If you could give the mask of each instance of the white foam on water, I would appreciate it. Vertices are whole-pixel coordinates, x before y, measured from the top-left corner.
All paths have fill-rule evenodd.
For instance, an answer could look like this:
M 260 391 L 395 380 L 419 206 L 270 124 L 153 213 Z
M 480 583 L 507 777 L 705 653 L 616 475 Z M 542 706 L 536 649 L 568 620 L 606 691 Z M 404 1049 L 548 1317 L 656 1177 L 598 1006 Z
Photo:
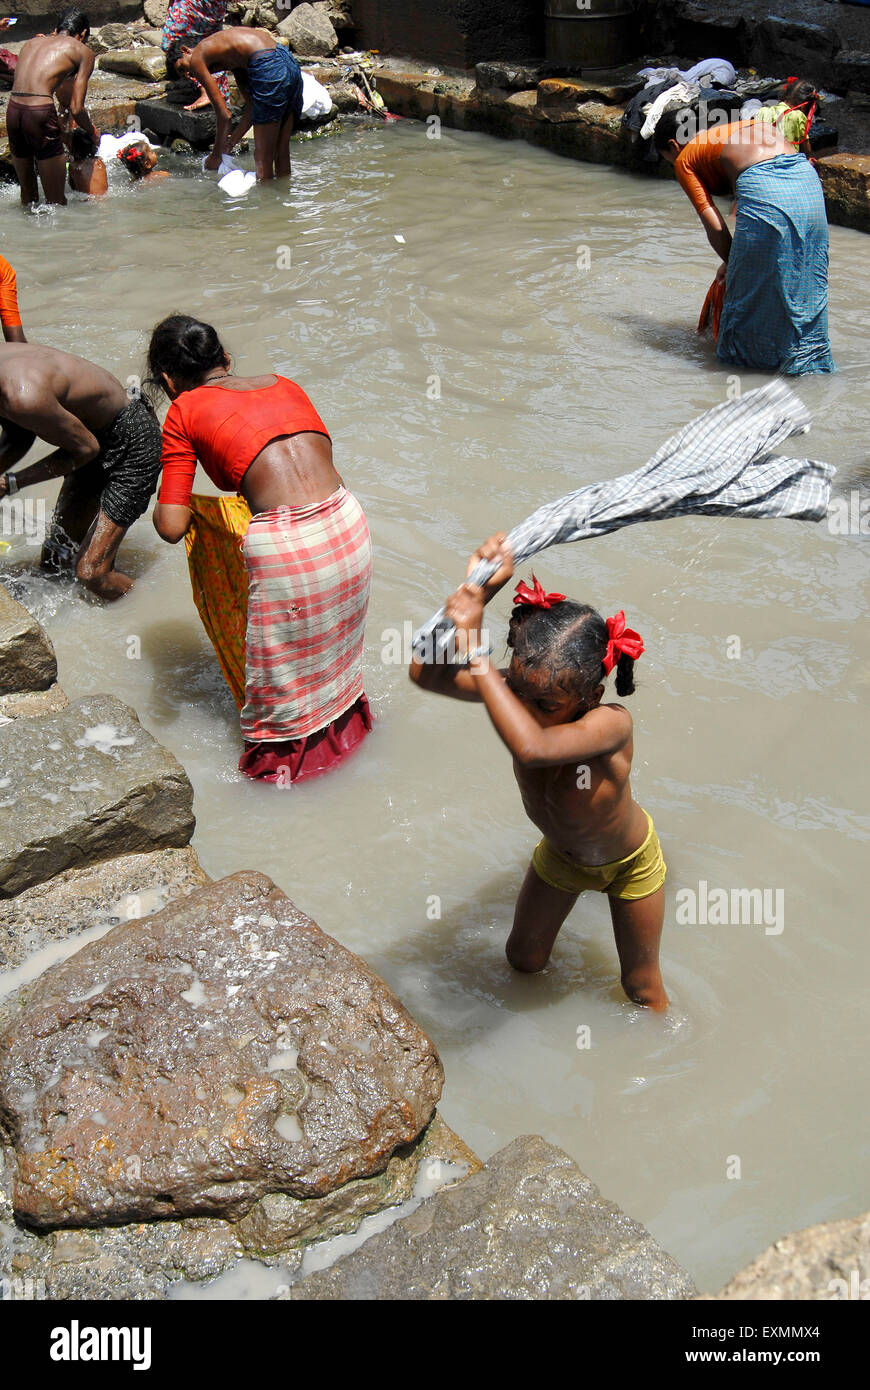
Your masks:
M 315 1243 L 306 1248 L 299 1272 L 292 1282 L 313 1272 L 328 1269 L 339 1259 L 359 1248 L 372 1236 L 387 1229 L 398 1220 L 410 1215 L 428 1198 L 444 1187 L 463 1178 L 468 1170 L 467 1165 L 434 1160 L 420 1164 L 411 1198 L 405 1202 L 364 1218 L 356 1231 Z
M 96 1029 L 87 1035 L 86 1040 L 87 1046 L 91 1048 L 96 1048 L 104 1038 L 110 1035 L 111 1029 Z
M 242 1259 L 233 1267 L 207 1284 L 182 1280 L 170 1285 L 166 1297 L 171 1300 L 222 1300 L 233 1301 L 266 1300 L 274 1298 L 277 1293 L 287 1286 L 290 1278 L 288 1271 L 282 1266 L 269 1266 L 252 1259 Z

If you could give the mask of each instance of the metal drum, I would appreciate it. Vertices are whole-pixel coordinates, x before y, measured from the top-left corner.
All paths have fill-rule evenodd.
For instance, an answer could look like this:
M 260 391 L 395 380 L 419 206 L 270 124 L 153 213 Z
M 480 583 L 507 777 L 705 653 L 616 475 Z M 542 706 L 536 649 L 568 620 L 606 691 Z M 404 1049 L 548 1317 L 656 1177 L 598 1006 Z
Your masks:
M 635 35 L 637 17 L 632 0 L 545 0 L 546 57 L 548 61 L 556 64 L 586 68 L 611 68 L 620 66 L 635 55 Z

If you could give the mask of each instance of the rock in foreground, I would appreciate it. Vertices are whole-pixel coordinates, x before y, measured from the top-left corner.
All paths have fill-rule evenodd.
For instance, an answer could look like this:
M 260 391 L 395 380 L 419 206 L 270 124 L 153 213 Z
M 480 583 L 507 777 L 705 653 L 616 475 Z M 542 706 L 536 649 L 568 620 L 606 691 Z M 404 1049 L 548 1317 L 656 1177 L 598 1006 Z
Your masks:
M 822 1300 L 853 1301 L 870 1297 L 870 1212 L 862 1216 L 812 1226 L 791 1234 L 777 1241 L 734 1277 L 716 1297 L 722 1300 Z
M 193 834 L 192 789 L 182 766 L 141 727 L 134 711 L 112 696 L 98 695 L 77 700 L 56 714 L 0 725 L 0 898 L 15 895 L 66 870 L 122 854 L 185 845 Z
M 13 1141 L 17 1167 L 12 1199 L 17 1217 L 37 1227 L 104 1224 L 193 1215 L 241 1216 L 266 1192 L 318 1198 L 355 1178 L 381 1172 L 397 1147 L 412 1142 L 431 1119 L 444 1078 L 436 1051 L 390 991 L 358 958 L 320 931 L 266 876 L 240 872 L 196 892 L 149 918 L 120 926 L 45 973 L 11 1000 L 0 1028 L 0 1122 Z
M 287 1298 L 310 1300 L 534 1300 L 689 1299 L 696 1291 L 690 1278 L 643 1227 L 602 1196 L 567 1155 L 538 1136 L 524 1136 L 498 1152 L 481 1171 L 428 1199 L 411 1215 L 399 1221 L 324 1272 L 311 1275 L 289 1291 Z
M 45 690 L 57 680 L 57 663 L 50 639 L 36 620 L 23 606 L 13 599 L 5 587 L 0 584 L 0 695 L 11 692 Z

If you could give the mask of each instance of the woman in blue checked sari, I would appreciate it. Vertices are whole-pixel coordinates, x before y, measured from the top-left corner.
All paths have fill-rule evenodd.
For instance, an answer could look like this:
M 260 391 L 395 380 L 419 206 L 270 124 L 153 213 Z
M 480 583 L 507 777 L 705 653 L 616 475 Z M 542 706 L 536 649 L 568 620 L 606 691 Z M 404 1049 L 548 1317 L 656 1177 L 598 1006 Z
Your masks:
M 746 368 L 794 375 L 833 371 L 827 323 L 828 227 L 822 189 L 816 170 L 772 124 L 747 121 L 709 127 L 696 134 L 697 118 L 688 108 L 665 111 L 655 131 L 655 143 L 663 158 L 673 165 L 678 181 L 695 207 L 712 247 L 722 259 L 716 280 L 725 284 L 716 353 L 721 361 Z M 733 239 L 712 197 L 733 192 L 737 198 L 737 220 Z

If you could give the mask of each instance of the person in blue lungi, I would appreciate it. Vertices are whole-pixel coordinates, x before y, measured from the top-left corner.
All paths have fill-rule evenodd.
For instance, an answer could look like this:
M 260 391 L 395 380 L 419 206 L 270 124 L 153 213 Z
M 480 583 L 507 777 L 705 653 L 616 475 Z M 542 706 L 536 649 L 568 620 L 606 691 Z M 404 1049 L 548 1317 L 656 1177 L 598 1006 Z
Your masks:
M 295 57 L 266 30 L 244 27 L 229 27 L 205 38 L 191 50 L 179 41 L 167 49 L 167 65 L 170 70 L 193 76 L 203 87 L 215 110 L 216 136 L 213 151 L 204 164 L 206 169 L 217 170 L 223 157 L 230 153 L 252 124 L 254 133 L 254 156 L 258 182 L 289 176 L 291 172 L 289 146 L 291 134 L 302 113 L 303 85 L 301 69 Z M 244 108 L 235 127 L 231 129 L 232 117 L 214 73 L 225 69 L 232 71 L 245 100 Z
M 772 124 L 747 121 L 714 125 L 697 133 L 698 117 L 687 108 L 666 110 L 656 127 L 655 142 L 663 158 L 673 165 L 676 176 L 697 211 L 712 247 L 722 259 L 716 279 L 724 289 L 716 353 L 725 364 L 792 375 L 835 370 L 829 344 L 827 315 L 828 227 L 822 188 L 814 167 Z M 712 197 L 733 192 L 737 199 L 737 220 L 733 239 Z

